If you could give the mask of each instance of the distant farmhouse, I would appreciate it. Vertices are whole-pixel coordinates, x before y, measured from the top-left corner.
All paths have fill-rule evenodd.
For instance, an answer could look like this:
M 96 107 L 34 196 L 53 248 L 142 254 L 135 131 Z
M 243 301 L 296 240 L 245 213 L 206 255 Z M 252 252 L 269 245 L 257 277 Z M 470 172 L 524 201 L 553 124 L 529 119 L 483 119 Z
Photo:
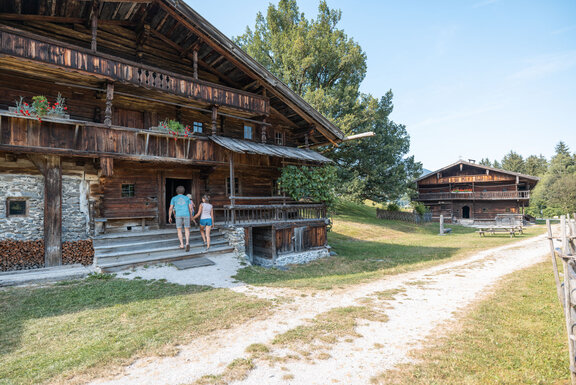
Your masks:
M 470 162 L 459 161 L 455 163 L 419 178 L 417 184 L 419 194 L 417 199 L 428 207 L 432 214 L 433 219 L 438 220 L 441 214 L 447 220 L 457 222 L 462 220 L 485 219 L 494 219 L 497 214 L 524 214 L 524 209 L 529 205 L 530 193 L 540 179 L 536 177 L 485 166 Z

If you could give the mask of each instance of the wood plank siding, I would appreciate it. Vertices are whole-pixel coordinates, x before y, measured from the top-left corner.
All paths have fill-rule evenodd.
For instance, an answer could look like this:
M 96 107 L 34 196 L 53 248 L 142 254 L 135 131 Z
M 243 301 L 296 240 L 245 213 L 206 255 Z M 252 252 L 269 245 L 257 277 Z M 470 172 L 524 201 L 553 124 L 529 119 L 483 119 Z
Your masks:
M 120 127 L 108 127 L 102 124 L 89 124 L 85 122 L 63 121 L 50 121 L 46 119 L 40 122 L 36 119 L 10 116 L 6 114 L 0 114 L 0 149 L 18 152 L 46 153 L 92 157 L 97 157 L 106 155 L 121 159 L 127 159 L 157 161 L 185 161 L 211 163 L 209 162 L 224 163 L 227 158 L 222 148 L 206 138 L 201 137 L 197 138 L 176 137 L 163 133 Z
M 106 80 L 124 82 L 150 89 L 155 89 L 177 95 L 191 98 L 212 105 L 217 105 L 230 107 L 256 114 L 269 114 L 270 110 L 269 100 L 265 97 L 184 76 L 99 53 L 95 53 L 79 47 L 74 47 L 45 38 L 25 36 L 2 29 L 0 33 L 0 54 L 43 63 L 49 65 L 83 73 L 94 75 Z

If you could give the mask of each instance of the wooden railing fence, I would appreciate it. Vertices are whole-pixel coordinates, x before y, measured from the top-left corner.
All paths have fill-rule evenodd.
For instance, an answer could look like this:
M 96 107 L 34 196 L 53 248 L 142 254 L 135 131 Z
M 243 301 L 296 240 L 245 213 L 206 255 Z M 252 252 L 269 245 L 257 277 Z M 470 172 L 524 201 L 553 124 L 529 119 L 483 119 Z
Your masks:
M 564 310 L 568 344 L 571 382 L 572 385 L 576 385 L 576 243 L 576 213 L 574 213 L 571 219 L 569 215 L 562 215 L 560 221 L 560 234 L 555 236 L 553 234 L 550 220 L 547 220 L 548 238 L 554 273 L 558 298 Z M 561 274 L 558 267 L 558 260 L 559 258 L 563 266 L 563 283 L 561 283 Z M 555 247 L 554 241 L 561 241 L 561 247 Z
M 268 223 L 291 222 L 300 222 L 324 220 L 328 217 L 325 204 L 274 204 L 270 205 L 230 205 L 224 206 L 225 216 L 225 225 L 244 225 Z
M 399 211 L 392 211 L 384 210 L 377 208 L 377 218 L 381 219 L 390 220 L 397 220 L 416 223 L 424 223 L 429 222 L 433 219 L 431 213 L 426 213 L 422 215 L 415 213 Z

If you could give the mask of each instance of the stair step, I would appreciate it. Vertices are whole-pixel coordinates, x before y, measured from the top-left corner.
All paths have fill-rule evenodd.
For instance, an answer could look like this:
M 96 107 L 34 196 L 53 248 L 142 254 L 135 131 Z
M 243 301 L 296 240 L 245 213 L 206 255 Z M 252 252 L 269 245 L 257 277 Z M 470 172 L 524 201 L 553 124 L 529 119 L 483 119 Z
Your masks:
M 220 245 L 212 246 L 208 252 L 204 252 L 203 247 L 195 250 L 191 249 L 190 252 L 183 252 L 181 251 L 169 253 L 159 256 L 153 256 L 137 258 L 127 258 L 114 262 L 99 263 L 98 266 L 103 272 L 115 272 L 128 269 L 134 267 L 149 264 L 166 263 L 179 260 L 202 257 L 211 257 L 226 253 L 231 253 L 234 249 L 226 244 L 224 245 Z
M 93 244 L 95 248 L 100 247 L 112 246 L 127 243 L 135 243 L 142 242 L 146 240 L 177 239 L 177 233 L 175 229 L 163 229 L 161 230 L 142 231 L 132 232 L 114 233 L 101 235 L 93 238 Z M 199 229 L 193 228 L 190 232 L 190 236 L 193 237 L 200 236 Z M 211 233 L 215 236 L 222 233 L 213 229 Z
M 167 246 L 151 248 L 144 248 L 136 250 L 131 250 L 119 251 L 111 250 L 106 253 L 95 253 L 95 257 L 97 264 L 106 259 L 113 259 L 118 260 L 124 258 L 130 258 L 134 257 L 137 258 L 150 256 L 158 254 L 162 255 L 163 254 L 173 252 L 181 252 L 184 250 L 179 248 L 179 243 L 177 240 L 174 244 Z M 228 245 L 227 240 L 223 238 L 211 240 L 211 245 Z M 203 242 L 196 242 L 190 244 L 191 251 L 197 249 L 203 249 L 204 247 Z
M 142 239 L 138 241 L 131 239 L 124 243 L 120 243 L 94 246 L 95 253 L 101 255 L 116 251 L 120 252 L 123 251 L 134 251 L 152 249 L 164 246 L 168 247 L 180 244 L 177 236 L 170 238 L 164 238 L 158 239 L 154 238 L 150 239 Z M 203 242 L 200 234 L 195 234 L 194 236 L 190 235 L 190 244 L 198 243 L 202 244 Z M 210 236 L 212 240 L 224 239 L 223 234 L 216 233 Z

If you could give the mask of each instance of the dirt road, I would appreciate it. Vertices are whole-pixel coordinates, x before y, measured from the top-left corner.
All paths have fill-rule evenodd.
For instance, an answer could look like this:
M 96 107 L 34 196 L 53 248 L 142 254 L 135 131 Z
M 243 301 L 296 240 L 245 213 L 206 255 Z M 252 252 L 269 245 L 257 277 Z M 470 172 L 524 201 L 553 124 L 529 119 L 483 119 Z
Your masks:
M 372 377 L 408 360 L 408 352 L 420 346 L 430 336 L 440 332 L 444 323 L 453 319 L 456 312 L 464 309 L 490 292 L 490 288 L 503 276 L 538 263 L 545 258 L 548 247 L 543 235 L 509 245 L 484 251 L 464 259 L 339 290 L 317 292 L 313 296 L 290 290 L 245 286 L 235 287 L 236 291 L 268 298 L 279 297 L 291 297 L 291 301 L 279 306 L 272 317 L 206 336 L 180 347 L 180 353 L 173 357 L 141 359 L 124 369 L 124 373 L 112 379 L 99 379 L 92 384 L 155 384 L 191 384 L 204 375 L 219 375 L 226 372 L 228 365 L 237 358 L 251 358 L 245 349 L 252 344 L 263 344 L 270 350 L 266 359 L 252 359 L 255 365 L 244 379 L 232 383 L 249 385 L 298 384 L 369 384 Z M 278 348 L 271 344 L 273 338 L 300 325 L 309 324 L 309 320 L 331 309 L 349 306 L 366 306 L 387 315 L 386 322 L 359 320 L 356 328 L 357 336 L 322 345 L 320 354 L 317 346 L 295 346 Z M 383 292 L 395 293 L 392 299 L 380 299 Z M 270 356 L 279 358 L 271 361 Z

